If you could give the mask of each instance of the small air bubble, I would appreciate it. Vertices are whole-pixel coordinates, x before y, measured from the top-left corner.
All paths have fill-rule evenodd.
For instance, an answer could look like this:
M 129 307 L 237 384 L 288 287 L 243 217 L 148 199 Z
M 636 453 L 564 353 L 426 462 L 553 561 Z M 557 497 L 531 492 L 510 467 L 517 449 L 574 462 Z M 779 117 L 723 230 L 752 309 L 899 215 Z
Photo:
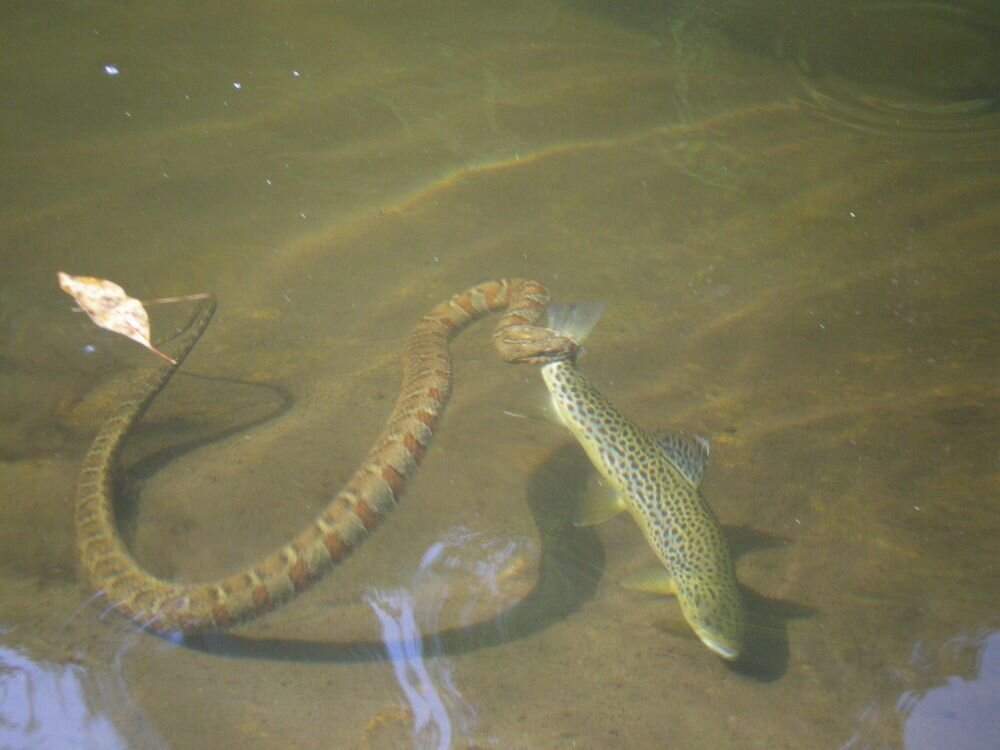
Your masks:
M 120 72 L 116 65 L 111 64 L 107 64 L 103 66 L 104 73 L 109 76 L 117 76 Z
M 232 84 L 234 89 L 240 90 L 242 88 L 242 84 L 240 82 L 236 81 Z

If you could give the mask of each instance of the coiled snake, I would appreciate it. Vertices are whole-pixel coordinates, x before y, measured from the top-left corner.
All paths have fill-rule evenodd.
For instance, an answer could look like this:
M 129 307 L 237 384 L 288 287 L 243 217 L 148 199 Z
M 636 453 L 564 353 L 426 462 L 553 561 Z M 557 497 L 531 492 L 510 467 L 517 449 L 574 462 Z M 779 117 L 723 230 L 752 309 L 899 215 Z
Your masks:
M 139 566 L 121 539 L 116 526 L 114 510 L 114 477 L 124 440 L 177 369 L 166 362 L 138 379 L 134 391 L 103 425 L 86 454 L 78 480 L 75 513 L 78 561 L 85 581 L 118 611 L 144 628 L 163 635 L 190 635 L 227 628 L 267 613 L 309 587 L 353 551 L 397 504 L 429 445 L 450 393 L 451 379 L 448 345 L 451 338 L 472 322 L 491 313 L 504 311 L 492 338 L 503 360 L 518 363 L 542 363 L 574 356 L 579 345 L 573 338 L 534 324 L 546 309 L 549 294 L 543 285 L 525 279 L 508 279 L 475 285 L 431 309 L 411 331 L 403 355 L 403 375 L 400 394 L 385 427 L 355 473 L 321 513 L 294 539 L 248 568 L 210 583 L 177 583 L 157 578 Z M 216 302 L 208 300 L 169 350 L 180 364 L 199 339 L 213 316 Z

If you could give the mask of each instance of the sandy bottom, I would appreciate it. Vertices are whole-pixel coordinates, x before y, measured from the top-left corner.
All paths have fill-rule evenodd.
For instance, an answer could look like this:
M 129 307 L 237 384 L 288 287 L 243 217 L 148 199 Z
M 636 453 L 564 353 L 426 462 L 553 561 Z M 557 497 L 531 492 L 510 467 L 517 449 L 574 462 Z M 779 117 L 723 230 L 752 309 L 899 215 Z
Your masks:
M 46 87 L 12 90 L 25 105 L 8 158 L 21 181 L 0 185 L 11 198 L 0 220 L 7 253 L 19 253 L 3 284 L 0 448 L 0 747 L 259 748 L 940 748 L 982 748 L 996 735 L 1000 579 L 994 569 L 997 532 L 997 196 L 995 120 L 973 120 L 963 136 L 914 127 L 892 134 L 822 112 L 787 62 L 731 42 L 720 32 L 678 23 L 648 27 L 587 7 L 512 3 L 508 9 L 459 4 L 447 15 L 346 5 L 337 14 L 275 17 L 264 5 L 232 22 L 233 46 L 219 51 L 211 14 L 185 23 L 165 9 L 145 26 L 163 33 L 147 39 L 124 11 L 105 10 L 95 23 L 104 35 L 131 33 L 128 48 L 106 47 L 62 17 L 41 30 L 26 17 L 11 20 L 15 54 L 43 45 Z M 625 590 L 618 582 L 653 558 L 629 517 L 584 530 L 569 522 L 588 481 L 588 463 L 565 430 L 536 418 L 545 390 L 535 369 L 499 364 L 483 323 L 455 343 L 455 394 L 436 441 L 402 505 L 353 557 L 301 599 L 238 632 L 182 647 L 144 634 L 80 590 L 74 570 L 72 514 L 75 474 L 86 445 L 134 369 L 156 363 L 134 345 L 92 329 L 54 285 L 56 270 L 110 276 L 141 298 L 213 290 L 220 312 L 183 371 L 159 398 L 125 453 L 123 531 L 140 562 L 159 576 L 199 581 L 250 563 L 306 525 L 353 470 L 388 414 L 398 385 L 398 354 L 408 328 L 436 302 L 480 280 L 520 274 L 543 281 L 558 300 L 605 299 L 609 309 L 589 340 L 582 367 L 606 396 L 643 427 L 697 430 L 713 442 L 703 492 L 727 531 L 751 617 L 750 651 L 737 665 L 723 663 L 686 632 L 675 602 Z M 95 67 L 88 79 L 59 81 L 78 59 L 115 62 L 120 76 Z M 153 333 L 169 331 L 179 312 L 156 308 Z M 53 101 L 75 107 L 76 120 L 53 125 Z M 67 100 L 71 83 L 90 95 Z

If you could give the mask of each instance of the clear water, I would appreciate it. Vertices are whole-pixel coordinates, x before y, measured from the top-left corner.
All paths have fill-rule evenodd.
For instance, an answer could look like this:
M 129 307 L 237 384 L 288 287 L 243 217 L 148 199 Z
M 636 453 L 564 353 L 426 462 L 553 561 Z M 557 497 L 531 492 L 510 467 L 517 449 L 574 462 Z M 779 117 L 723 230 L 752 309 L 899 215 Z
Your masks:
M 62 747 L 935 748 L 998 747 L 998 307 L 1000 121 L 996 8 L 988 2 L 777 3 L 357 2 L 302 4 L 9 4 L 0 11 L 0 254 L 0 747 Z M 578 530 L 568 522 L 587 481 L 587 463 L 564 429 L 530 418 L 544 394 L 537 371 L 499 364 L 483 324 L 455 343 L 456 392 L 437 439 L 403 504 L 357 554 L 301 599 L 230 636 L 188 649 L 146 635 L 91 600 L 74 573 L 72 503 L 76 471 L 86 446 L 134 368 L 157 364 L 149 353 L 90 326 L 55 285 L 57 270 L 113 278 L 141 298 L 214 291 L 221 307 L 184 371 L 214 378 L 176 377 L 128 449 L 122 494 L 125 534 L 141 563 L 160 575 L 196 581 L 249 563 L 299 530 L 348 476 L 387 415 L 398 385 L 398 353 L 407 330 L 429 306 L 480 280 L 520 274 L 545 282 L 558 300 L 605 299 L 609 309 L 589 340 L 583 368 L 608 397 L 645 427 L 695 429 L 714 444 L 703 491 L 729 533 L 754 623 L 752 655 L 732 668 L 684 633 L 675 602 L 624 590 L 617 581 L 653 559 L 630 518 Z M 154 308 L 154 333 L 168 331 L 182 311 Z

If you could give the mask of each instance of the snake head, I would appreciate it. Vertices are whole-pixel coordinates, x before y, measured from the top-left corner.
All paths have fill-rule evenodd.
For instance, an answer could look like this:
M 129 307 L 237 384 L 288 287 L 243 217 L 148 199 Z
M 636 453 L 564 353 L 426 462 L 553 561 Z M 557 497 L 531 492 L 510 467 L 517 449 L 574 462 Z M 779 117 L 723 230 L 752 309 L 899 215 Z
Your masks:
M 578 339 L 553 329 L 531 325 L 507 326 L 494 335 L 494 344 L 503 359 L 511 363 L 543 364 L 555 361 L 573 360 L 581 348 Z

